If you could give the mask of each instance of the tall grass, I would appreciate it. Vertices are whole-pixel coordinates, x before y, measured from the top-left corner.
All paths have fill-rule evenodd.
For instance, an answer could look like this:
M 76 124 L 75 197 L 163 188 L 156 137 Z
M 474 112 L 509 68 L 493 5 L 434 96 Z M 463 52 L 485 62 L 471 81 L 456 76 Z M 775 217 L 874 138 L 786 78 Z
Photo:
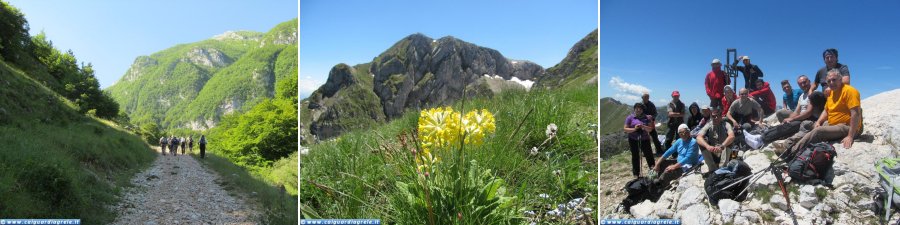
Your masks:
M 290 182 L 293 181 L 293 187 L 296 187 L 296 162 L 292 167 L 290 161 L 297 162 L 297 152 L 276 162 L 276 167 L 266 169 L 248 170 L 233 163 L 227 159 L 208 149 L 206 157 L 202 159 L 196 154 L 191 155 L 205 166 L 218 173 L 224 181 L 221 185 L 226 190 L 249 198 L 254 205 L 263 215 L 261 224 L 297 224 L 297 201 L 296 190 L 277 188 L 282 185 L 291 186 Z M 287 183 L 277 183 L 282 179 Z M 268 180 L 275 180 L 275 183 Z
M 486 109 L 494 114 L 496 121 L 496 133 L 487 137 L 483 146 L 467 150 L 466 160 L 475 160 L 483 172 L 489 170 L 492 175 L 505 181 L 507 192 L 517 198 L 517 207 L 523 210 L 542 210 L 549 203 L 563 203 L 573 198 L 588 197 L 586 205 L 594 208 L 597 204 L 597 197 L 589 194 L 596 193 L 597 142 L 590 134 L 596 132 L 597 105 L 597 85 L 587 85 L 567 89 L 522 91 L 510 91 L 488 98 L 484 97 L 457 102 L 452 108 L 465 112 L 474 109 Z M 383 222 L 404 224 L 409 222 L 396 220 L 403 210 L 409 209 L 391 203 L 391 199 L 401 194 L 396 182 L 410 182 L 402 179 L 404 165 L 392 164 L 397 161 L 385 157 L 396 157 L 383 151 L 398 148 L 397 135 L 403 132 L 413 132 L 415 128 L 418 111 L 411 111 L 385 125 L 369 130 L 352 131 L 334 139 L 310 146 L 310 154 L 300 158 L 300 188 L 301 214 L 308 218 L 381 218 Z M 557 138 L 548 141 L 544 131 L 551 122 L 559 127 Z M 531 147 L 538 147 L 538 154 L 530 154 Z M 538 198 L 539 194 L 549 194 L 549 199 Z
M 123 188 L 130 185 L 130 178 L 136 173 L 149 166 L 156 156 L 146 143 L 136 136 L 123 130 L 110 126 L 111 122 L 88 117 L 78 114 L 72 103 L 59 96 L 18 70 L 0 62 L 0 103 L 0 218 L 80 218 L 86 224 L 100 224 L 112 221 L 117 215 L 107 207 L 115 203 Z

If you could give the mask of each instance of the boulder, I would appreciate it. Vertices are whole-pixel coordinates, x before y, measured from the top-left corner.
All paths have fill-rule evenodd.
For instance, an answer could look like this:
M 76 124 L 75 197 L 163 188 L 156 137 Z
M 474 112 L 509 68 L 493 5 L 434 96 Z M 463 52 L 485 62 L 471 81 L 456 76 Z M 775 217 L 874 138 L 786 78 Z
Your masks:
M 655 203 L 654 203 L 649 200 L 646 200 L 643 202 L 635 205 L 630 208 L 630 212 L 633 217 L 634 215 L 634 218 L 642 218 L 640 219 L 649 218 L 654 218 L 651 216 L 656 216 L 654 215 L 653 215 Z
M 710 215 L 709 208 L 704 204 L 694 204 L 682 212 L 681 216 L 681 220 L 682 224 L 687 225 L 703 225 L 712 224 L 713 220 L 712 216 Z
M 812 208 L 819 203 L 815 192 L 816 188 L 817 187 L 810 185 L 802 185 L 800 189 L 800 196 L 799 201 L 800 205 L 808 209 Z
M 705 197 L 705 192 L 700 188 L 695 187 L 691 187 L 684 192 L 681 196 L 678 202 L 677 210 L 683 210 L 689 207 L 698 203 L 702 203 L 702 201 Z
M 720 211 L 723 222 L 728 223 L 728 222 L 732 222 L 732 220 L 741 207 L 740 203 L 737 202 L 730 199 L 723 199 L 718 202 L 719 211 Z

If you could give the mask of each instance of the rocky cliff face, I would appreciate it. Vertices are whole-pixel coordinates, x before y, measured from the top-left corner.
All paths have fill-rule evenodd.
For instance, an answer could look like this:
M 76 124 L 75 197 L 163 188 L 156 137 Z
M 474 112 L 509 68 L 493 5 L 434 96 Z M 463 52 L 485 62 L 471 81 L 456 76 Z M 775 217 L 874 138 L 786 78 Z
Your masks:
M 303 140 L 323 139 L 335 136 L 351 127 L 365 127 L 377 121 L 382 121 L 402 115 L 407 108 L 415 109 L 448 104 L 464 96 L 483 94 L 488 95 L 513 88 L 529 88 L 532 81 L 543 75 L 544 69 L 539 65 L 525 60 L 509 60 L 496 50 L 479 46 L 448 36 L 436 40 L 421 34 L 414 34 L 404 38 L 382 53 L 371 62 L 350 67 L 344 64 L 339 64 L 332 69 L 326 83 L 301 103 L 301 124 L 308 124 L 306 128 L 301 125 L 301 133 L 308 134 Z M 367 103 L 361 99 L 371 99 L 373 103 Z M 349 118 L 357 114 L 360 118 Z M 352 125 L 346 121 L 357 121 Z
M 406 108 L 417 108 L 433 105 L 440 105 L 447 104 L 462 97 L 465 90 L 469 88 L 474 88 L 472 84 L 484 75 L 496 75 L 508 80 L 513 77 L 523 80 L 533 79 L 540 76 L 543 72 L 543 68 L 533 63 L 522 61 L 511 61 L 495 50 L 478 46 L 452 37 L 446 37 L 436 40 L 432 39 L 421 34 L 414 34 L 405 38 L 380 55 L 373 61 L 370 71 L 374 76 L 374 91 L 381 101 L 385 115 L 392 118 L 401 115 Z
M 845 150 L 840 143 L 832 142 L 838 153 L 834 164 L 835 176 L 831 188 L 823 186 L 803 185 L 792 182 L 786 177 L 791 206 L 794 216 L 788 213 L 788 206 L 773 174 L 766 173 L 750 186 L 748 199 L 742 202 L 723 200 L 717 205 L 710 205 L 703 189 L 703 178 L 698 174 L 682 177 L 673 190 L 665 192 L 658 202 L 646 201 L 632 207 L 630 212 L 606 211 L 601 218 L 680 218 L 684 224 L 761 224 L 765 223 L 792 224 L 795 218 L 799 224 L 876 224 L 884 214 L 877 215 L 874 210 L 873 192 L 880 188 L 874 166 L 878 159 L 896 156 L 900 137 L 900 104 L 892 100 L 900 97 L 900 89 L 879 94 L 863 100 L 864 122 L 865 130 L 861 138 L 855 141 L 851 148 Z M 773 154 L 766 154 L 777 148 L 784 148 L 776 144 L 770 144 L 762 149 L 748 152 L 744 155 L 745 160 L 756 172 L 769 166 L 774 159 Z M 890 221 L 896 221 L 900 215 L 895 214 Z M 601 205 L 617 204 L 619 202 L 606 202 Z M 615 183 L 608 179 L 600 182 Z
M 560 63 L 546 70 L 546 75 L 542 77 L 536 82 L 536 86 L 547 88 L 551 88 L 563 86 L 570 84 L 591 83 L 596 83 L 598 74 L 597 70 L 598 62 L 598 30 L 595 30 L 582 39 L 572 47 L 565 58 Z

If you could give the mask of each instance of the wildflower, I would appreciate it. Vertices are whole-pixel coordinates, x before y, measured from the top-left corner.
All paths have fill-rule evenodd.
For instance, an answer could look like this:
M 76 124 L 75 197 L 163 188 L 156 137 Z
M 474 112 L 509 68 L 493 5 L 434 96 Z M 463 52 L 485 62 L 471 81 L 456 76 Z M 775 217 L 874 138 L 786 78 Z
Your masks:
M 534 216 L 535 214 L 535 212 L 530 210 L 529 211 L 525 211 L 524 214 L 527 216 Z
M 421 138 L 423 151 L 428 152 L 433 148 L 446 146 L 449 143 L 453 143 L 457 140 L 459 133 L 459 114 L 455 112 L 449 107 L 443 108 L 436 108 L 424 110 L 420 113 L 418 124 L 418 132 Z
M 416 163 L 418 171 L 422 171 L 426 172 L 426 177 L 428 173 L 429 172 L 433 172 L 434 170 L 433 166 L 441 160 L 437 156 L 433 156 L 431 152 L 424 152 L 421 154 L 416 155 Z
M 555 176 L 560 176 L 562 172 L 561 170 L 554 170 L 553 173 Z
M 544 193 L 540 194 L 539 193 L 539 197 L 544 198 L 549 198 L 549 195 Z
M 546 130 L 545 133 L 548 137 L 548 138 L 552 138 L 556 136 L 558 129 L 557 125 L 556 125 L 553 123 L 552 123 L 548 125 Z
M 532 147 L 532 149 L 530 151 L 530 155 L 533 156 L 537 155 L 539 152 L 537 147 Z
M 468 112 L 462 121 L 464 130 L 466 134 L 466 137 L 464 141 L 467 144 L 472 144 L 479 145 L 481 144 L 486 133 L 492 133 L 496 130 L 495 124 L 495 120 L 493 116 L 489 111 L 482 109 L 479 113 L 477 110 Z

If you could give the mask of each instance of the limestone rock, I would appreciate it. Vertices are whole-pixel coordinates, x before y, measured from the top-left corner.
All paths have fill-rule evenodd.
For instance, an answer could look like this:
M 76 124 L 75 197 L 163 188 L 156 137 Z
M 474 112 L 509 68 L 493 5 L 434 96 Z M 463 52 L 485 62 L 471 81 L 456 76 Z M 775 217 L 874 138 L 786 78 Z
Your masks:
M 800 205 L 804 207 L 809 209 L 813 207 L 817 204 L 818 204 L 818 200 L 815 191 L 816 187 L 811 185 L 802 185 L 800 189 L 800 197 L 799 201 Z
M 722 218 L 723 221 L 727 223 L 732 221 L 732 220 L 741 207 L 740 203 L 737 202 L 730 199 L 723 199 L 718 202 L 719 211 L 720 211 Z

